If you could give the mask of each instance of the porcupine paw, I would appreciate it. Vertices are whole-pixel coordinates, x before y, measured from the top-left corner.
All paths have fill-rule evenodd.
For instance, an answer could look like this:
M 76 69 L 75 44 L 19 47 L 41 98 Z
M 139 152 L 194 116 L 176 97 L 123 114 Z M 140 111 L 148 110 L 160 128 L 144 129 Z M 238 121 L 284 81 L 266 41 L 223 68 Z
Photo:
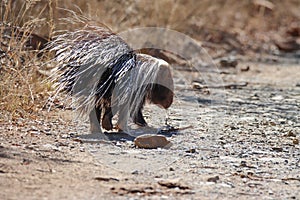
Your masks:
M 105 116 L 104 116 L 102 120 L 102 127 L 107 130 L 112 130 L 113 129 L 113 125 L 110 118 Z
M 138 125 L 143 127 L 147 126 L 147 124 L 145 120 L 143 119 L 145 118 L 134 118 L 133 122 Z

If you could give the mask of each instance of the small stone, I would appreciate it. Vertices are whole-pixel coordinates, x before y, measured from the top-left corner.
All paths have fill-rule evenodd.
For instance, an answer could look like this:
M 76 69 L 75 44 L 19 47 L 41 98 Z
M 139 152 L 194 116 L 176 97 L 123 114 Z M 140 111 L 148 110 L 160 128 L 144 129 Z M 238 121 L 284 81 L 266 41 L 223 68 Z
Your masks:
M 29 165 L 32 161 L 28 159 L 25 159 L 25 157 L 22 161 L 22 165 Z
M 80 147 L 80 152 L 85 152 L 85 148 L 84 147 Z
M 142 148 L 148 149 L 161 148 L 167 148 L 171 146 L 171 142 L 167 140 L 167 139 L 165 136 L 161 135 L 152 135 L 148 134 L 150 135 L 142 135 L 135 138 L 134 143 L 137 147 Z
M 286 122 L 286 120 L 284 119 L 280 119 L 277 121 L 281 124 L 285 124 Z
M 186 153 L 196 153 L 196 149 L 195 148 L 191 148 L 191 149 L 186 150 Z
M 269 190 L 269 194 L 272 195 L 274 194 L 272 190 Z
M 273 150 L 277 152 L 282 152 L 283 150 L 283 148 L 281 147 L 272 147 L 272 151 Z
M 66 139 L 70 138 L 68 134 L 62 134 L 61 137 L 62 139 Z
M 271 121 L 270 123 L 269 121 L 269 125 L 274 126 L 276 125 L 276 123 Z
M 210 182 L 215 182 L 215 183 L 219 180 L 219 176 L 215 176 L 215 177 L 208 178 L 207 181 Z
M 284 40 L 282 38 L 280 41 L 276 41 L 275 44 L 277 46 L 280 51 L 287 52 L 292 52 L 296 51 L 300 49 L 300 43 L 299 45 L 297 41 L 295 41 L 297 40 L 293 38 L 289 38 Z
M 197 82 L 194 82 L 192 85 L 194 89 L 207 89 L 207 86 Z
M 291 129 L 287 134 L 283 135 L 286 137 L 296 137 L 296 135 Z
M 298 145 L 299 144 L 299 140 L 297 139 L 293 139 L 293 144 Z
M 60 151 L 60 148 L 54 145 L 50 144 L 45 144 L 41 146 L 40 149 L 44 151 L 52 151 L 52 150 L 56 151 Z
M 246 161 L 241 161 L 241 162 L 240 166 L 243 167 L 247 167 L 247 165 Z
M 247 66 L 244 68 L 239 69 L 243 72 L 249 71 L 250 70 L 250 66 Z
M 102 181 L 106 182 L 113 181 L 117 181 L 118 183 L 119 179 L 111 177 L 95 177 L 94 179 L 98 181 Z
M 237 66 L 238 62 L 236 59 L 230 58 L 224 58 L 226 59 L 221 59 L 219 62 L 220 66 L 226 68 L 235 68 Z
M 278 95 L 273 97 L 270 99 L 277 101 L 281 101 L 285 98 L 281 95 Z
M 169 179 L 167 180 L 162 180 L 158 181 L 158 184 L 161 186 L 169 188 L 178 188 L 183 190 L 190 189 L 190 187 L 183 183 L 182 182 L 180 179 Z
M 36 136 L 40 134 L 40 132 L 38 131 L 30 131 L 30 135 L 32 136 Z
M 38 131 L 38 128 L 34 126 L 31 126 L 31 129 L 29 130 L 34 131 Z

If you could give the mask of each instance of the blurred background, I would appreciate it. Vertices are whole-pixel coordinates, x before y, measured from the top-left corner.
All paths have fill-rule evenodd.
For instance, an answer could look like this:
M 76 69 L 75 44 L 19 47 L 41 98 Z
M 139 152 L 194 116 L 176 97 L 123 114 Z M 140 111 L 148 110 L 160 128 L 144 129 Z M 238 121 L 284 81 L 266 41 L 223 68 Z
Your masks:
M 34 26 L 34 32 L 44 37 L 51 37 L 54 30 L 69 29 L 73 29 L 75 25 L 62 23 L 60 19 L 70 16 L 72 11 L 104 24 L 111 28 L 115 32 L 123 31 L 135 27 L 142 27 L 146 26 L 163 27 L 179 31 L 201 41 L 212 49 L 215 44 L 222 44 L 222 47 L 217 46 L 217 50 L 236 51 L 241 54 L 251 51 L 275 52 L 278 49 L 289 52 L 297 49 L 297 41 L 291 42 L 292 37 L 299 37 L 300 33 L 300 0 L 245 0 L 241 1 L 237 0 L 191 0 L 187 1 L 183 0 L 163 0 L 159 1 L 133 0 L 124 1 L 116 0 L 112 1 L 108 0 L 92 0 L 88 1 L 78 0 L 2 0 L 0 13 L 3 22 L 11 23 L 19 26 L 23 26 L 31 22 Z

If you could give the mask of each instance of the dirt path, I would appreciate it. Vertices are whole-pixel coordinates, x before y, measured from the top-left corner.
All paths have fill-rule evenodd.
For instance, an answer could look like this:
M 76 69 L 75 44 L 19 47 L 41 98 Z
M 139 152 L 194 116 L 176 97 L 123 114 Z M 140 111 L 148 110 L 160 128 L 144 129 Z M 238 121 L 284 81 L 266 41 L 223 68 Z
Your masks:
M 258 63 L 240 63 L 237 68 L 221 68 L 221 73 L 209 72 L 200 76 L 194 76 L 193 72 L 175 71 L 176 93 L 176 101 L 169 111 L 169 123 L 177 127 L 193 126 L 167 138 L 174 144 L 168 149 L 159 149 L 149 150 L 135 148 L 131 141 L 118 142 L 113 145 L 107 144 L 84 144 L 74 140 L 76 135 L 88 133 L 88 126 L 71 120 L 71 112 L 58 110 L 48 113 L 43 111 L 38 119 L 21 119 L 15 123 L 1 122 L 0 149 L 0 199 L 125 199 L 129 197 L 147 199 L 267 199 L 300 199 L 300 149 L 299 145 L 300 135 L 300 65 L 269 65 Z M 164 124 L 165 113 L 152 106 L 147 106 L 146 119 L 151 126 L 160 126 Z M 209 85 L 209 89 L 204 87 L 208 79 L 215 79 L 216 76 L 224 81 L 218 85 Z M 198 89 L 192 89 L 191 84 L 187 84 L 188 77 L 196 77 Z

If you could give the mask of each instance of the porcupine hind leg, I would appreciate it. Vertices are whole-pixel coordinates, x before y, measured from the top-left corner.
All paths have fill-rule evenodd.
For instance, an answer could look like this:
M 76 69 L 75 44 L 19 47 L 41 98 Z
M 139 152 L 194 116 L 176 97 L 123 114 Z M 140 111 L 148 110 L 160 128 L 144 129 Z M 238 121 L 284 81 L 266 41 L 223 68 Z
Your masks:
M 109 106 L 107 107 L 105 107 L 104 116 L 103 114 L 102 123 L 102 127 L 107 130 L 112 130 L 113 128 L 112 120 L 113 116 L 111 107 Z

